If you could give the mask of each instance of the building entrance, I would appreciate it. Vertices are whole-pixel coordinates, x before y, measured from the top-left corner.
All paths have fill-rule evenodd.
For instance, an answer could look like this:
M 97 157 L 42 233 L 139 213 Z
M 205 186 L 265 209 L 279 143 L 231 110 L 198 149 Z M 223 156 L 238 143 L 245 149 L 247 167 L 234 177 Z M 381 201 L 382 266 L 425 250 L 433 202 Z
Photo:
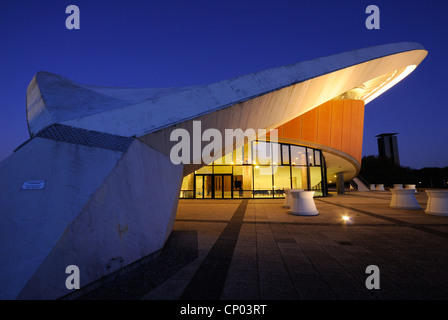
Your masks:
M 318 197 L 327 195 L 325 158 L 321 150 L 298 145 L 260 141 L 252 141 L 252 142 L 233 151 L 231 161 L 225 157 L 218 161 L 213 162 L 184 177 L 179 198 L 213 199 L 270 198 L 284 198 L 284 189 L 301 189 L 315 191 L 314 196 Z M 269 156 L 260 151 L 265 149 L 269 151 Z
M 195 198 L 212 198 L 219 199 L 228 198 L 232 198 L 232 174 L 205 174 L 201 175 L 195 175 Z

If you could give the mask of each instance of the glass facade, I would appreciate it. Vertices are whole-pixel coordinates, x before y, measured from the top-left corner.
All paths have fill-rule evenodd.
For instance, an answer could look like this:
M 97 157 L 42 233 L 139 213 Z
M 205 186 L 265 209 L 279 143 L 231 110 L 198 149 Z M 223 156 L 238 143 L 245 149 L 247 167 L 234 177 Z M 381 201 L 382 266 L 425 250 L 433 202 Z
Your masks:
M 185 177 L 182 184 L 180 198 L 190 198 L 205 199 L 216 198 L 220 199 L 251 198 L 279 198 L 285 196 L 284 190 L 291 188 L 315 191 L 315 196 L 327 196 L 325 162 L 321 150 L 302 146 L 262 141 L 252 141 L 252 142 L 234 151 L 231 157 L 225 156 Z

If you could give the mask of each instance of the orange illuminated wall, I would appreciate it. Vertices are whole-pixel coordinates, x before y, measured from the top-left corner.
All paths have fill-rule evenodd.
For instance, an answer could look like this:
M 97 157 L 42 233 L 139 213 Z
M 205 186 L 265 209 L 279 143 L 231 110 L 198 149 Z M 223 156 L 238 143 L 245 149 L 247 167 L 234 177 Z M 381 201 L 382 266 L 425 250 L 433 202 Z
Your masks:
M 278 130 L 278 137 L 306 141 L 330 147 L 347 153 L 361 163 L 364 113 L 364 101 L 360 100 L 331 100 L 321 105 L 277 128 Z

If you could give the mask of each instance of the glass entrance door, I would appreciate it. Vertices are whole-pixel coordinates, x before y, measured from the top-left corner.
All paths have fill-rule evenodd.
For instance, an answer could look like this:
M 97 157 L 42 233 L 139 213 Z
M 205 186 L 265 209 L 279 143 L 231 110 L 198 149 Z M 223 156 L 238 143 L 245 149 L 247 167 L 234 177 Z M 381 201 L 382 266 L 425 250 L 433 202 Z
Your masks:
M 232 198 L 232 175 L 223 175 L 223 198 Z
M 232 175 L 214 175 L 214 198 L 231 198 L 232 196 Z
M 195 178 L 195 198 L 213 198 L 213 175 L 196 175 Z
M 204 194 L 204 198 L 213 198 L 213 179 L 212 175 L 204 175 L 203 178 Z
M 220 199 L 227 198 L 232 198 L 232 174 L 219 174 L 215 175 L 211 174 L 205 174 L 203 175 L 195 175 L 195 198 L 216 198 Z

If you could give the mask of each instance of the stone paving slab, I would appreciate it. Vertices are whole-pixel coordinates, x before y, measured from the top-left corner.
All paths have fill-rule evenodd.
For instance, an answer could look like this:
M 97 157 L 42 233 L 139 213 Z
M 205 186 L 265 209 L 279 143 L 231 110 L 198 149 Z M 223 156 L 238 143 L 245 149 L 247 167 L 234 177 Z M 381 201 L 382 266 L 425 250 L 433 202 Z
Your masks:
M 448 299 L 448 217 L 427 215 L 423 212 L 428 199 L 424 191 L 415 195 L 422 209 L 418 210 L 389 209 L 391 193 L 387 191 L 359 192 L 347 191 L 345 195 L 332 194 L 328 197 L 314 199 L 320 215 L 314 216 L 292 216 L 283 206 L 283 199 L 215 200 L 180 200 L 173 234 L 177 237 L 177 241 L 162 251 L 166 263 L 171 263 L 171 274 L 163 273 L 163 279 L 146 281 L 157 284 L 144 289 L 135 287 L 139 281 L 130 282 L 123 276 L 114 280 L 126 292 L 132 292 L 133 288 L 139 293 L 130 295 L 134 299 L 154 300 L 209 299 L 232 300 L 426 300 Z M 380 273 L 380 289 L 366 289 L 366 268 L 370 265 L 378 266 Z M 102 297 L 100 288 L 84 298 L 93 299 Z M 152 264 L 163 269 L 163 263 L 157 262 L 157 257 Z M 197 252 L 195 256 L 178 254 L 181 252 Z M 350 217 L 349 223 L 342 220 L 343 214 Z M 182 263 L 175 265 L 176 257 L 182 257 Z M 150 278 L 151 272 L 140 272 Z

